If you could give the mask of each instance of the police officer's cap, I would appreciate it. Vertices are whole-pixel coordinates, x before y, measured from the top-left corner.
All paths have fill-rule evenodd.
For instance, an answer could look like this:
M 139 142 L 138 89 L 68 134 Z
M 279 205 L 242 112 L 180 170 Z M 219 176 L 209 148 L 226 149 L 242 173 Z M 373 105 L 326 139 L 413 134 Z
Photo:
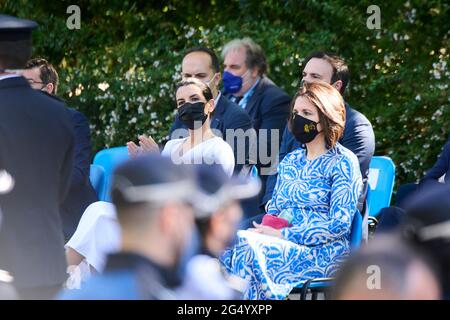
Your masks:
M 17 18 L 9 15 L 0 14 L 0 42 L 6 42 L 27 40 L 31 39 L 32 30 L 37 28 L 38 24 L 31 20 Z

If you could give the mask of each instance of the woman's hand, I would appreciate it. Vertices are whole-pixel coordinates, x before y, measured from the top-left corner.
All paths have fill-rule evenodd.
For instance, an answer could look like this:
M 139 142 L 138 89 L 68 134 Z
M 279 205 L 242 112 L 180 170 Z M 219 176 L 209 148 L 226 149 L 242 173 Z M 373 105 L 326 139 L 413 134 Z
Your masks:
M 134 142 L 131 141 L 127 143 L 127 147 L 128 153 L 130 157 L 134 158 L 142 154 L 143 154 L 142 148 L 136 145 Z
M 129 155 L 132 157 L 136 157 L 142 154 L 153 152 L 158 152 L 159 154 L 159 147 L 157 143 L 149 136 L 147 136 L 143 135 L 139 136 L 139 146 L 135 144 L 135 143 L 131 141 L 127 143 L 127 147 Z
M 158 152 L 159 154 L 159 147 L 157 143 L 155 142 L 151 136 L 141 135 L 139 138 L 140 146 L 144 152 Z
M 281 231 L 281 230 L 276 229 L 271 227 L 260 224 L 257 223 L 253 221 L 253 226 L 254 224 L 255 228 L 250 228 L 247 230 L 267 235 L 272 236 L 279 238 L 283 238 Z

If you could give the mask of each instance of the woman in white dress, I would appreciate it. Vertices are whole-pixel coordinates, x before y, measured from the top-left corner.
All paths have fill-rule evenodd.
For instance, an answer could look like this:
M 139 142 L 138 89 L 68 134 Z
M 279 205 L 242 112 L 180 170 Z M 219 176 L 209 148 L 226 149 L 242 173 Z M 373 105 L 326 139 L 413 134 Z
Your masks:
M 215 136 L 210 127 L 210 116 L 214 109 L 214 102 L 210 88 L 202 82 L 194 78 L 189 78 L 177 84 L 176 89 L 177 108 L 180 118 L 189 129 L 189 136 L 185 138 L 169 140 L 162 151 L 162 155 L 170 156 L 175 164 L 198 164 L 202 163 L 211 164 L 220 164 L 229 177 L 233 173 L 235 161 L 232 148 L 221 137 Z M 67 285 L 74 288 L 78 287 L 79 283 L 85 280 L 92 271 L 102 272 L 106 254 L 114 251 L 118 247 L 119 236 L 114 205 L 99 200 L 87 208 L 74 235 L 66 245 L 66 257 L 68 262 L 70 278 Z M 139 136 L 139 146 L 132 142 L 127 142 L 128 150 L 131 156 L 137 156 L 142 153 L 149 152 L 159 152 L 159 147 L 151 137 Z
M 214 110 L 214 101 L 211 90 L 207 85 L 195 78 L 187 78 L 176 85 L 176 96 L 177 110 L 180 119 L 189 129 L 189 133 L 188 137 L 180 139 L 175 139 L 168 141 L 163 150 L 162 155 L 171 157 L 172 161 L 177 164 L 198 164 L 202 163 L 211 164 L 220 164 L 228 175 L 231 176 L 234 169 L 234 156 L 232 148 L 222 138 L 214 135 L 210 127 L 210 119 L 211 115 Z M 139 136 L 139 146 L 132 142 L 127 143 L 128 150 L 131 156 L 135 156 L 141 153 L 159 150 L 157 145 L 151 137 Z

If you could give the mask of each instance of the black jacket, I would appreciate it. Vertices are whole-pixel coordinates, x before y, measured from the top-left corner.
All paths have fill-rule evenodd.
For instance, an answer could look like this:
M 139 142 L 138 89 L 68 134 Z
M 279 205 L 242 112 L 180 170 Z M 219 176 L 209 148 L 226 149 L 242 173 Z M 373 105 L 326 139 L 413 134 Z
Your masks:
M 70 108 L 68 110 L 71 116 L 74 132 L 74 159 L 71 177 L 70 189 L 61 207 L 61 212 L 63 224 L 64 237 L 68 239 L 72 236 L 76 229 L 83 213 L 90 204 L 98 200 L 96 193 L 90 182 L 90 167 L 92 147 L 90 136 L 90 128 L 86 117 L 82 113 Z
M 23 76 L 0 80 L 0 167 L 10 173 L 15 180 L 15 185 L 11 192 L 0 196 L 0 206 L 3 214 L 0 229 L 0 268 L 9 271 L 14 278 L 14 285 L 19 288 L 29 288 L 62 284 L 66 277 L 66 264 L 60 210 L 60 205 L 66 197 L 69 188 L 72 169 L 74 144 L 73 127 L 70 116 L 65 105 L 31 88 Z
M 436 162 L 430 170 L 428 170 L 424 178 L 420 182 L 419 186 L 422 188 L 430 183 L 436 182 L 445 174 L 444 180 L 446 184 L 450 184 L 450 140 L 444 146 L 443 151 Z

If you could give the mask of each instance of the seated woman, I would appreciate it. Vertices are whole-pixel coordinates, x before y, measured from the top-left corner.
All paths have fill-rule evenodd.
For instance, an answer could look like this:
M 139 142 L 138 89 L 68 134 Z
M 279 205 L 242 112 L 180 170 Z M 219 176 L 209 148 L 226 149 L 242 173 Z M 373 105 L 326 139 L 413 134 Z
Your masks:
M 162 152 L 162 155 L 170 156 L 174 163 L 195 164 L 220 164 L 228 175 L 231 176 L 234 169 L 234 156 L 232 148 L 222 138 L 217 136 L 211 131 L 209 118 L 214 109 L 214 101 L 211 90 L 206 84 L 195 78 L 187 78 L 176 85 L 176 96 L 177 110 L 180 119 L 189 129 L 189 136 L 182 139 L 174 139 L 167 142 Z M 148 152 L 159 150 L 157 145 L 151 137 L 140 136 L 140 145 L 138 146 L 133 142 L 128 142 L 127 144 L 130 155 L 134 156 L 144 152 Z
M 78 289 L 86 279 L 88 279 L 92 273 L 102 272 L 105 264 L 107 255 L 118 250 L 120 242 L 120 229 L 117 221 L 115 208 L 113 204 L 105 201 L 97 201 L 87 207 L 82 216 L 74 234 L 65 246 L 69 277 L 65 285 L 69 289 Z
M 248 281 L 249 285 L 244 298 L 249 299 L 284 299 L 296 285 L 307 279 L 333 276 L 341 263 L 350 251 L 350 233 L 352 221 L 357 209 L 357 203 L 362 187 L 362 181 L 357 156 L 337 142 L 343 133 L 345 122 L 345 109 L 343 100 L 338 91 L 328 84 L 312 83 L 305 85 L 295 96 L 291 105 L 291 117 L 288 124 L 293 135 L 305 146 L 289 153 L 279 165 L 277 182 L 272 198 L 267 206 L 268 214 L 286 218 L 292 224 L 280 229 L 254 223 L 255 227 L 245 231 L 239 231 L 236 245 L 221 256 L 221 261 L 230 273 L 238 275 Z

